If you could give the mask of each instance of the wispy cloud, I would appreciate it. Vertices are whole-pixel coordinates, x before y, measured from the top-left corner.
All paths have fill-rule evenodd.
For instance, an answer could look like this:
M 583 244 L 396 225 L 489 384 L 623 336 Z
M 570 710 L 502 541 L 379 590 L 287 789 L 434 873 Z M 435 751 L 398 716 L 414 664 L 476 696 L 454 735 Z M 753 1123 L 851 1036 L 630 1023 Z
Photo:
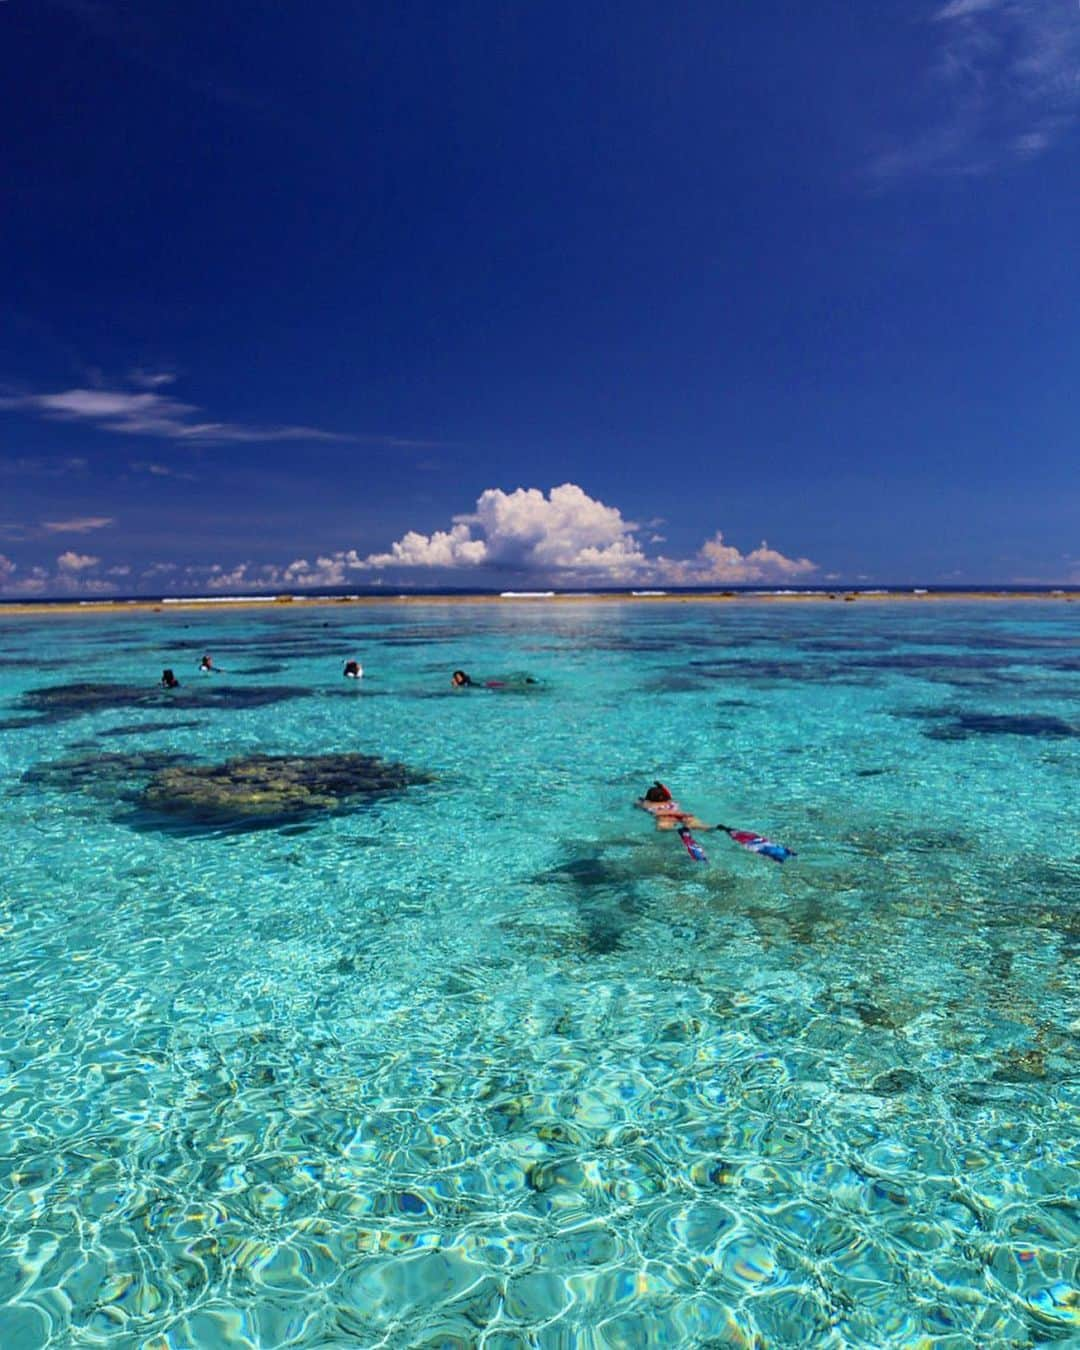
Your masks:
M 148 389 L 155 389 L 175 382 L 177 376 L 170 372 L 150 372 L 140 369 L 134 369 L 129 376 L 129 382 L 141 388 Z
M 147 461 L 131 461 L 128 466 L 132 471 L 158 477 L 190 481 L 197 481 L 197 475 L 169 466 Z
M 310 426 L 286 424 L 258 425 L 207 419 L 203 408 L 159 391 L 175 381 L 175 375 L 135 370 L 117 387 L 104 387 L 104 383 L 47 393 L 6 390 L 0 397 L 0 410 L 22 412 L 48 420 L 87 425 L 102 431 L 141 436 L 199 446 L 296 441 L 364 444 L 402 450 L 426 450 L 444 446 L 445 442 L 388 434 L 365 433 L 347 434 Z M 132 461 L 131 469 L 161 476 L 182 478 L 191 476 L 159 463 Z M 8 464 L 43 471 L 48 461 L 26 458 Z M 85 458 L 52 462 L 56 466 L 86 466 Z
M 54 521 L 47 520 L 41 522 L 41 528 L 46 534 L 63 533 L 85 533 L 111 526 L 115 522 L 113 517 L 78 517 L 66 520 Z
M 882 183 L 919 175 L 976 175 L 1045 153 L 1073 127 L 1080 112 L 1080 9 L 1075 0 L 950 0 L 932 13 L 937 49 L 922 92 L 926 122 L 921 130 L 877 157 L 871 167 L 872 176 Z
M 11 459 L 0 459 L 0 473 L 11 476 L 28 477 L 60 477 L 85 474 L 89 467 L 87 458 L 67 456 L 55 459 L 38 456 L 17 456 Z
M 260 443 L 286 441 L 349 441 L 352 437 L 304 425 L 277 425 L 261 426 L 204 419 L 199 405 L 187 403 L 144 387 L 138 392 L 128 389 L 78 388 L 43 394 L 12 394 L 0 398 L 0 409 L 29 412 L 50 420 L 83 423 L 104 431 L 206 445 L 230 443 Z M 143 375 L 141 379 L 162 381 L 165 377 Z

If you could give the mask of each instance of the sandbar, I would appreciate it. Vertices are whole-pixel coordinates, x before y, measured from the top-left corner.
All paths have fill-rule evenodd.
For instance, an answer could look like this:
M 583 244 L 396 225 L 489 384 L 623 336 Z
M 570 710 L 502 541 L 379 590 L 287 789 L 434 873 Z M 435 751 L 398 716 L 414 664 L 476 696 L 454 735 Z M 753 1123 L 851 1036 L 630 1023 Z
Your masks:
M 620 604 L 642 605 L 715 603 L 738 604 L 839 603 L 1012 603 L 1017 602 L 1072 603 L 1080 599 L 1080 590 L 1072 588 L 1045 590 L 980 589 L 936 591 L 931 588 L 891 589 L 799 591 L 767 591 L 653 592 L 633 594 L 625 592 L 558 592 L 433 595 L 427 594 L 392 594 L 335 596 L 294 594 L 206 597 L 169 597 L 162 599 L 93 599 L 46 602 L 38 600 L 0 600 L 0 616 L 55 616 L 213 611 L 255 608 L 266 609 L 341 606 L 386 606 L 525 605 L 530 606 Z

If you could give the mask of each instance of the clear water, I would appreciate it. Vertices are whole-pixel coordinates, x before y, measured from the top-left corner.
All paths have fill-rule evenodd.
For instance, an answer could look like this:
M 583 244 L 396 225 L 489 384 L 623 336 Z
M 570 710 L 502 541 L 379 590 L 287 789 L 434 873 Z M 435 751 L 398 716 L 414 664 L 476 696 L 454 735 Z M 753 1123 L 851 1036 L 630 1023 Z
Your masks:
M 1080 1344 L 1080 1081 L 1079 1072 L 1078 612 L 1066 603 L 859 604 L 458 605 L 0 619 L 0 943 L 0 1346 L 517 1346 L 971 1347 Z M 436 777 L 367 805 L 264 831 L 162 827 L 138 812 L 139 769 L 95 778 L 97 756 L 171 750 L 214 762 L 251 753 L 378 752 Z M 45 720 L 17 708 L 21 692 L 74 679 L 152 686 L 166 664 L 197 694 L 202 649 L 224 667 L 217 690 L 286 686 L 306 695 L 259 707 L 122 706 Z M 699 865 L 630 802 L 656 776 L 705 818 L 760 830 L 800 851 L 783 869 L 700 831 L 711 861 Z M 450 691 L 455 666 L 481 676 L 528 669 L 547 683 L 531 694 Z M 28 769 L 71 758 L 83 765 L 24 782 Z M 364 661 L 363 682 L 340 679 L 347 656 Z

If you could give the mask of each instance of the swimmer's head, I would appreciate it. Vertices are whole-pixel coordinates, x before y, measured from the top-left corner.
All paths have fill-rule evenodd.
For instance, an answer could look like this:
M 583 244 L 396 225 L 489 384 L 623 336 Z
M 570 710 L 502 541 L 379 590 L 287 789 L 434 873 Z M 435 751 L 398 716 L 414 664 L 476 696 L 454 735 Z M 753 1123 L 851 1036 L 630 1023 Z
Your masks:
M 667 802 L 672 799 L 672 795 L 669 789 L 657 780 L 646 792 L 644 799 L 649 802 L 660 803 Z
M 472 682 L 469 676 L 463 670 L 455 670 L 452 675 L 452 685 L 455 687 L 462 687 L 470 685 Z

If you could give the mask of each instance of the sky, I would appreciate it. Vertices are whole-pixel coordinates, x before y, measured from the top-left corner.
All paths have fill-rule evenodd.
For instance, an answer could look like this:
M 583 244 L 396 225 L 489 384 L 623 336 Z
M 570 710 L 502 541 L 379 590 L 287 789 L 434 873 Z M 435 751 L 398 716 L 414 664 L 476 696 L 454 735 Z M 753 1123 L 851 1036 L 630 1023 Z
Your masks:
M 321 0 L 317 6 L 249 0 L 0 0 L 0 594 L 10 597 L 234 592 L 362 587 L 1080 583 L 1080 405 L 1075 392 L 1080 313 L 1080 6 L 1076 0 L 850 0 L 588 4 L 515 0 Z

